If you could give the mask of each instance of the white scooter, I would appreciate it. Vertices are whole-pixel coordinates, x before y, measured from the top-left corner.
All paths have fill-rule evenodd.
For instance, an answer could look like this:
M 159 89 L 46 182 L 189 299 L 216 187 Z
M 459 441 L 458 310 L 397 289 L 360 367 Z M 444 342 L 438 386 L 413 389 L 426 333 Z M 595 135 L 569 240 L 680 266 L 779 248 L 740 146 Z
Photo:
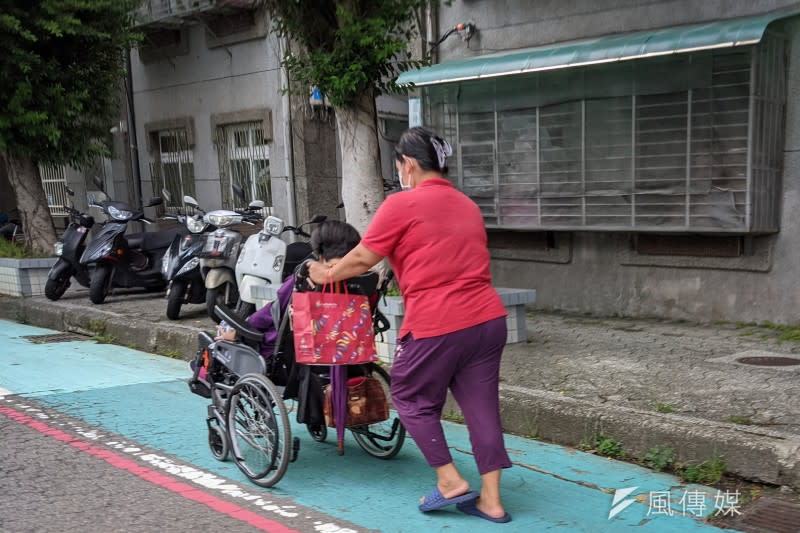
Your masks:
M 289 231 L 300 237 L 311 237 L 302 227 L 311 224 L 320 223 L 327 219 L 324 215 L 316 215 L 310 220 L 297 227 L 285 226 L 283 221 L 278 217 L 270 216 L 265 219 L 262 231 L 250 236 L 242 247 L 235 269 L 239 298 L 235 311 L 238 316 L 245 318 L 254 312 L 256 307 L 253 292 L 254 287 L 272 288 L 275 292 L 287 277 L 292 274 L 299 264 L 311 254 L 311 247 L 307 242 L 301 241 L 288 244 L 279 237 L 284 232 Z M 271 300 L 277 295 L 273 292 L 270 296 Z
M 254 224 L 262 220 L 259 213 L 265 204 L 261 201 L 253 201 L 245 210 L 239 211 L 217 210 L 206 213 L 203 218 L 204 222 L 214 226 L 219 229 L 207 234 L 204 246 L 196 255 L 200 260 L 200 269 L 205 282 L 207 311 L 209 317 L 216 322 L 220 321 L 214 309 L 217 304 L 232 307 L 238 302 L 239 298 L 234 270 L 240 251 L 242 235 L 238 232 L 227 228 L 239 224 Z

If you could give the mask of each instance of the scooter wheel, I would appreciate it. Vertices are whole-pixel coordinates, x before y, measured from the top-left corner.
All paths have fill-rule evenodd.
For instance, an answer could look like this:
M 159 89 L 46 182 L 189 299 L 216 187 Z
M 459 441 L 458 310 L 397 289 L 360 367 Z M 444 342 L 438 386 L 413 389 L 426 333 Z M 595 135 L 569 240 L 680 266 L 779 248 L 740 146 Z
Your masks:
M 166 313 L 167 318 L 171 320 L 177 320 L 180 314 L 180 310 L 184 301 L 186 290 L 186 282 L 181 280 L 173 281 L 169 291 Z
M 44 293 L 47 298 L 53 301 L 60 299 L 70 285 L 70 277 L 68 274 L 64 274 L 57 279 L 48 279 L 45 285 Z
M 112 269 L 110 265 L 98 265 L 95 270 L 92 276 L 89 291 L 90 300 L 95 304 L 102 304 L 107 296 L 111 281 Z
M 249 316 L 255 312 L 255 304 L 244 301 L 240 299 L 237 304 L 235 310 L 236 314 L 243 319 L 247 319 Z

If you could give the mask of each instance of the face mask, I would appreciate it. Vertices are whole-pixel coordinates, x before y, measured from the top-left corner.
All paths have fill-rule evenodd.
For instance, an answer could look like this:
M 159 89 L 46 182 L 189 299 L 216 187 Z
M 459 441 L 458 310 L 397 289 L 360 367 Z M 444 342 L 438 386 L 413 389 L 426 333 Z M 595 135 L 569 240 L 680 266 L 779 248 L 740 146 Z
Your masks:
M 410 183 L 408 184 L 404 183 L 403 179 L 403 175 L 401 171 L 398 171 L 398 176 L 400 185 L 402 190 L 407 190 L 412 188 Z

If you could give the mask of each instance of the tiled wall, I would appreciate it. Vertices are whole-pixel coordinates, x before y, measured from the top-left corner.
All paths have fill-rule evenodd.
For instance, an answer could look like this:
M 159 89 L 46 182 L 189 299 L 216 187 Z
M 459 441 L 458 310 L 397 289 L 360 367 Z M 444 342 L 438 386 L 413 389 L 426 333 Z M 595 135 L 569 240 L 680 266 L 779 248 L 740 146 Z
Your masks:
M 40 295 L 44 293 L 44 288 L 50 268 L 55 261 L 54 257 L 42 259 L 25 259 L 21 260 L 9 259 L 0 259 L 0 294 L 22 297 Z
M 535 302 L 536 290 L 509 289 L 505 288 L 496 288 L 506 308 L 508 314 L 506 319 L 508 332 L 507 337 L 507 344 L 527 341 L 526 322 L 526 304 L 531 304 Z M 401 327 L 404 310 L 402 302 L 399 298 L 392 298 L 380 303 L 381 310 L 389 321 L 391 329 L 376 337 L 376 347 L 379 358 L 385 362 L 391 364 L 397 343 L 397 335 Z

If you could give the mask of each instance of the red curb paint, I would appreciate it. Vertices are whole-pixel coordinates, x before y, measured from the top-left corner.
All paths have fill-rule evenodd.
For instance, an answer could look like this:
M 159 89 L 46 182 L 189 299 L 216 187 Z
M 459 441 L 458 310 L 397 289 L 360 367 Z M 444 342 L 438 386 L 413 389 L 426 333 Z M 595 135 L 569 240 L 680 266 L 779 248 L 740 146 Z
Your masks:
M 102 460 L 119 469 L 124 470 L 153 484 L 166 489 L 185 498 L 205 505 L 211 509 L 248 524 L 258 529 L 272 533 L 300 533 L 278 522 L 266 518 L 258 514 L 204 492 L 192 486 L 174 479 L 155 470 L 146 467 L 106 449 L 98 447 L 52 427 L 29 416 L 7 407 L 0 407 L 0 413 L 13 420 Z

